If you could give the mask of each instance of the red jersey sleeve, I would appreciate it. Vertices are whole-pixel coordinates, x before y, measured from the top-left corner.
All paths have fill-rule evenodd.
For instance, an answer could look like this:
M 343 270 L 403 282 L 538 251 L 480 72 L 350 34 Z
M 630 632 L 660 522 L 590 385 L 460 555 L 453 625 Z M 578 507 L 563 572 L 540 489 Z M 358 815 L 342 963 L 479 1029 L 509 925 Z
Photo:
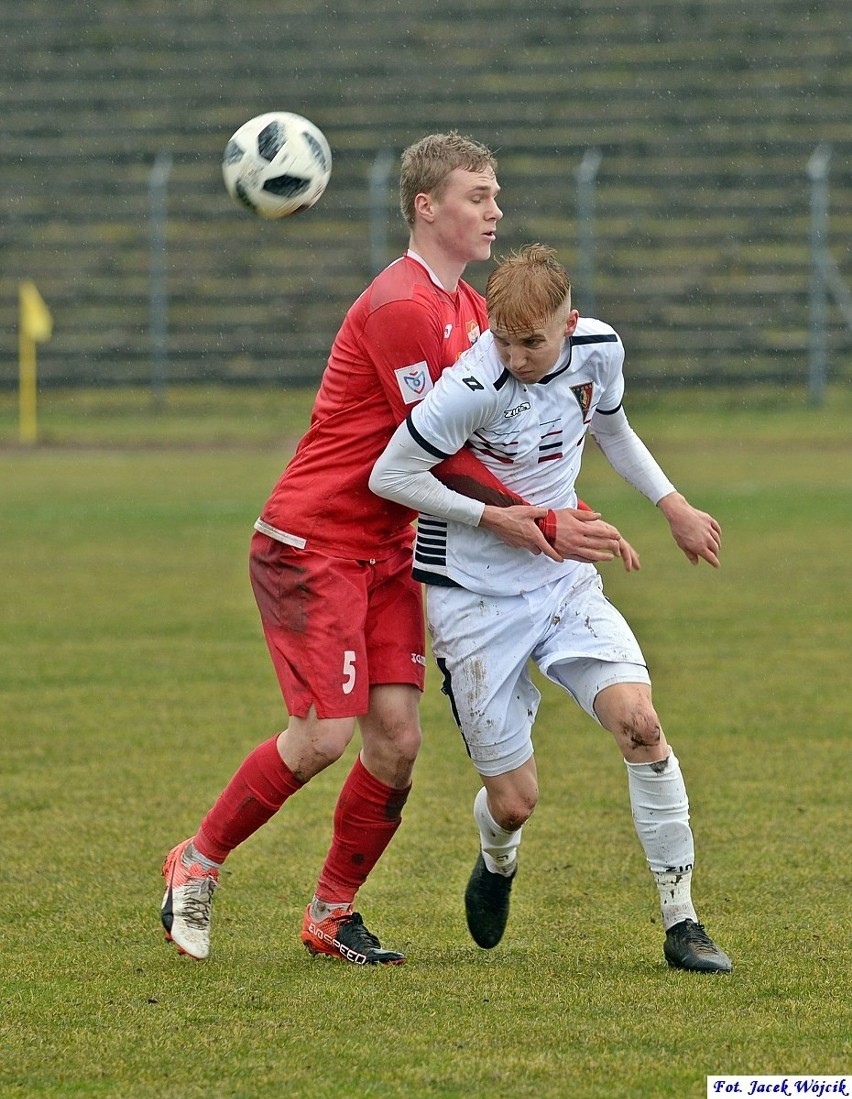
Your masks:
M 528 503 L 525 499 L 503 485 L 495 475 L 466 447 L 432 468 L 433 475 L 448 487 L 463 495 L 490 505 L 501 507 Z

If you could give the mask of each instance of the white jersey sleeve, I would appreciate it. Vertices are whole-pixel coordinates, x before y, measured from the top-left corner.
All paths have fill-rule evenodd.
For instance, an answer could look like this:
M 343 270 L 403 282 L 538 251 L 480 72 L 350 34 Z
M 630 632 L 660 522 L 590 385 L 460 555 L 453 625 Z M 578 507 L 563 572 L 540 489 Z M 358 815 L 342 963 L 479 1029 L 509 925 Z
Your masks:
M 632 428 L 623 409 L 619 406 L 613 411 L 608 413 L 598 410 L 592 418 L 590 429 L 611 466 L 630 484 L 656 504 L 665 496 L 675 491 L 675 487 L 668 479 L 648 449 Z
M 376 495 L 392 500 L 411 509 L 474 526 L 478 525 L 485 505 L 449 489 L 431 474 L 432 467 L 446 457 L 421 443 L 419 434 L 413 433 L 409 417 L 399 427 L 375 465 L 369 481 L 369 487 Z

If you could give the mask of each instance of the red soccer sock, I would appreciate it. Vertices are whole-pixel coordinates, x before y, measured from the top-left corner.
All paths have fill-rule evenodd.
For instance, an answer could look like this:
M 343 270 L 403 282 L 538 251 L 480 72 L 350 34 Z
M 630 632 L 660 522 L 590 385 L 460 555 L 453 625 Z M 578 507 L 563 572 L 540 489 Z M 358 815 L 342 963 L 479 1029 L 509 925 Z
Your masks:
M 335 809 L 333 839 L 318 882 L 316 894 L 321 901 L 331 904 L 351 904 L 359 887 L 364 883 L 400 825 L 402 811 L 411 787 L 397 789 L 383 784 L 365 768 L 359 755 L 343 786 Z
M 192 844 L 204 856 L 218 863 L 223 862 L 229 853 L 270 819 L 290 796 L 298 791 L 304 784 L 296 778 L 281 758 L 277 748 L 277 735 L 253 750 L 246 758 L 204 819 Z

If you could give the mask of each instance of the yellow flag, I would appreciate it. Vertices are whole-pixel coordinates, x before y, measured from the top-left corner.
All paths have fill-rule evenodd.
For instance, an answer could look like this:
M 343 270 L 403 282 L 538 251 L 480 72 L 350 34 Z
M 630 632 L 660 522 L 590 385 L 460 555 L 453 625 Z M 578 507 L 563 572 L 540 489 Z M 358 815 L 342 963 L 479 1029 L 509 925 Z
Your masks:
M 22 333 L 35 342 L 42 342 L 50 339 L 52 332 L 52 316 L 33 281 L 25 280 L 20 283 L 19 290 L 20 314 L 20 324 Z

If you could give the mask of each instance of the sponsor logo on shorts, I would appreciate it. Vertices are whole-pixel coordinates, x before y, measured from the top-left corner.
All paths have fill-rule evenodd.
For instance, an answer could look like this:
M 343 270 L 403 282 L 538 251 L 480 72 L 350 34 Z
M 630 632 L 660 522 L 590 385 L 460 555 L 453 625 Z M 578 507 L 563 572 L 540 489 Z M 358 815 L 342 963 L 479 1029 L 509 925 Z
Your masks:
M 406 404 L 414 403 L 420 400 L 434 387 L 429 372 L 426 360 L 407 366 L 399 368 L 394 372 L 403 399 Z

